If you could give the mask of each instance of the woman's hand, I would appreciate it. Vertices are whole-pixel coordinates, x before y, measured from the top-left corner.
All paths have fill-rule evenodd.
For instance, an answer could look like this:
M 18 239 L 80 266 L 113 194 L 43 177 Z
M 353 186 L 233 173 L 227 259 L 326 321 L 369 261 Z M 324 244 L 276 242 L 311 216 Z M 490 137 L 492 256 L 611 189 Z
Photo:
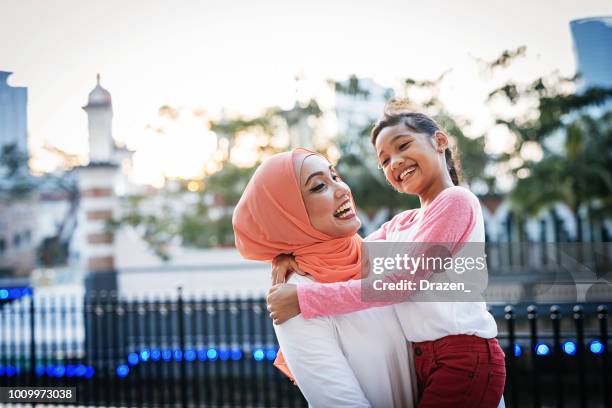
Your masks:
M 282 254 L 274 257 L 273 267 L 271 275 L 272 279 L 272 285 L 276 285 L 281 283 L 285 283 L 287 277 L 290 272 L 295 272 L 301 275 L 305 275 L 305 273 L 299 271 L 298 265 L 296 261 L 294 256 L 290 254 Z
M 293 284 L 277 284 L 269 289 L 267 297 L 267 307 L 274 324 L 280 324 L 299 314 L 301 312 L 298 299 L 297 286 Z

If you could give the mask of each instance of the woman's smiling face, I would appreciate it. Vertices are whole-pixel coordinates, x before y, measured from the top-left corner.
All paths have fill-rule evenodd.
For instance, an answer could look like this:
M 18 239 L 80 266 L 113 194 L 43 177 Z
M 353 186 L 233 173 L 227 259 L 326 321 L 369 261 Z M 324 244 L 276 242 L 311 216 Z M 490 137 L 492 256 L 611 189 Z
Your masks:
M 417 133 L 407 128 L 404 124 L 400 124 L 383 128 L 376 138 L 375 147 L 379 163 L 382 167 L 386 178 L 397 191 L 409 194 L 419 195 L 438 178 L 442 176 L 440 159 L 444 160 L 444 151 L 448 142 L 446 135 L 440 132 L 431 137 L 423 133 Z
M 300 188 L 311 225 L 316 229 L 332 237 L 344 237 L 353 235 L 357 232 L 361 224 L 354 207 L 350 189 L 340 178 L 333 166 L 319 155 L 312 155 L 303 160 L 299 175 Z

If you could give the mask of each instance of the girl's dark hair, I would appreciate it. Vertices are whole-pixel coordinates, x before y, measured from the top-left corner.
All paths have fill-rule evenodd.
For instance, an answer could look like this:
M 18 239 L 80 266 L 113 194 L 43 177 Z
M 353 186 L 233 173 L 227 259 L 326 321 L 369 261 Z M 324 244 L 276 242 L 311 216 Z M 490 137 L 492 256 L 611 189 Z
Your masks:
M 410 130 L 416 133 L 422 133 L 432 137 L 439 131 L 444 132 L 444 129 L 433 119 L 426 114 L 415 112 L 406 101 L 396 98 L 392 98 L 386 103 L 384 111 L 383 117 L 376 122 L 371 132 L 371 141 L 374 146 L 379 134 L 384 128 L 402 124 Z M 458 185 L 460 180 L 460 166 L 459 161 L 456 157 L 454 158 L 451 149 L 447 146 L 445 152 L 446 165 L 454 185 Z

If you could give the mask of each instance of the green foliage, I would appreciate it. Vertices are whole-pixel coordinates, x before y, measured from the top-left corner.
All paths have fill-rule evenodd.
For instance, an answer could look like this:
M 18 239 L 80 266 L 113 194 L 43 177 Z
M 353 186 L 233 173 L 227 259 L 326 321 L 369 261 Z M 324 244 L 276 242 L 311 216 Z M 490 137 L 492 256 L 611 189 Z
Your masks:
M 142 238 L 159 258 L 165 261 L 169 260 L 168 244 L 177 234 L 177 216 L 169 205 L 163 205 L 158 214 L 146 213 L 141 205 L 145 197 L 137 196 L 133 196 L 126 201 L 120 218 L 112 219 L 106 223 L 106 231 L 110 233 L 116 233 L 118 229 L 124 226 L 130 226 L 138 230 Z
M 256 167 L 246 168 L 239 167 L 227 161 L 222 169 L 218 172 L 210 176 L 205 179 L 205 192 L 210 193 L 217 197 L 224 205 L 229 205 L 233 206 L 237 203 L 241 196 Z
M 370 96 L 369 91 L 360 87 L 359 80 L 356 75 L 352 74 L 349 78 L 346 85 L 341 82 L 332 81 L 336 92 L 355 97 L 361 96 L 362 98 L 366 99 Z
M 594 88 L 578 93 L 573 91 L 575 78 L 564 78 L 557 75 L 550 75 L 535 80 L 526 85 L 508 83 L 490 93 L 489 100 L 500 99 L 513 107 L 525 102 L 531 102 L 534 107 L 511 119 L 497 118 L 497 123 L 505 125 L 516 137 L 515 151 L 499 158 L 500 162 L 509 161 L 519 156 L 523 144 L 529 141 L 538 143 L 543 152 L 543 158 L 537 162 L 528 161 L 514 170 L 515 174 L 524 173 L 527 177 L 519 178 L 509 196 L 514 210 L 521 214 L 534 215 L 558 202 L 563 202 L 574 211 L 576 217 L 581 206 L 585 205 L 590 208 L 595 201 L 602 205 L 589 215 L 599 218 L 611 215 L 612 177 L 612 112 L 593 115 L 592 107 L 601 106 L 612 97 L 612 89 Z M 579 228 L 578 241 L 582 238 Z
M 14 198 L 19 198 L 27 196 L 36 189 L 36 180 L 29 174 L 28 165 L 28 157 L 27 153 L 20 150 L 16 144 L 3 145 L 0 154 L 0 177 L 5 180 L 9 181 L 8 193 Z

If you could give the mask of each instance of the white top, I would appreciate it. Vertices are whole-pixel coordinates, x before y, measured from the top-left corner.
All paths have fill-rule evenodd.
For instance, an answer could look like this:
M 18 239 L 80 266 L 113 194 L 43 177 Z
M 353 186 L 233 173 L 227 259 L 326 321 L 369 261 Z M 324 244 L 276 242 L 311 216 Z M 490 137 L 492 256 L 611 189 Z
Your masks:
M 377 302 L 363 300 L 362 284 L 360 279 L 329 284 L 313 283 L 298 286 L 298 297 L 303 318 L 342 314 L 373 307 L 393 304 L 407 340 L 415 342 L 436 340 L 449 335 L 467 334 L 487 338 L 497 337 L 497 327 L 494 318 L 487 310 L 485 302 L 421 302 L 410 300 L 397 300 Z M 443 190 L 425 210 L 420 209 L 404 211 L 385 224 L 378 230 L 367 237 L 365 241 L 373 241 L 431 243 L 456 243 L 453 256 L 461 255 L 462 244 L 470 242 L 484 243 L 484 223 L 479 201 L 475 195 L 463 187 L 455 186 Z

